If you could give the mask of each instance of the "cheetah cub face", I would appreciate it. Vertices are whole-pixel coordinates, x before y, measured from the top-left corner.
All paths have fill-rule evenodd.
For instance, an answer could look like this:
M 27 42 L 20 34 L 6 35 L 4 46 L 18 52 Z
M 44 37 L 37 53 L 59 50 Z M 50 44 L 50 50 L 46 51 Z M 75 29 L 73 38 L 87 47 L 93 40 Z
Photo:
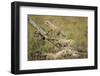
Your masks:
M 47 19 L 45 22 L 44 20 L 44 24 L 48 26 L 50 25 L 50 23 Z

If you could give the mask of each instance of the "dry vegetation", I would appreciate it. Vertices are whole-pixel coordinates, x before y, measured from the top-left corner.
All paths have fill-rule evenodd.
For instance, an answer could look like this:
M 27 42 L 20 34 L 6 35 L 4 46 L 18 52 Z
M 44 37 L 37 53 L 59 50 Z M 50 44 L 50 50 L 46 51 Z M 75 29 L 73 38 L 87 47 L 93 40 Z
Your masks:
M 49 60 L 54 59 L 52 60 L 57 59 L 72 59 L 81 58 L 85 58 L 89 57 L 86 55 L 88 55 L 87 44 L 88 41 L 86 40 L 88 39 L 87 36 L 88 32 L 87 31 L 88 27 L 87 26 L 87 17 L 77 17 L 65 16 L 67 17 L 61 16 L 43 16 L 33 15 L 29 15 L 28 18 L 29 19 L 31 18 L 37 25 L 47 33 L 49 37 L 54 37 L 55 39 L 57 38 L 61 39 L 58 41 L 64 45 L 60 45 L 59 44 L 59 48 L 58 48 L 53 44 L 49 41 L 44 38 L 40 35 L 37 34 L 37 28 L 36 30 L 28 20 L 28 60 Z M 65 46 L 70 46 L 71 50 L 70 52 L 70 48 L 66 53 L 64 50 L 58 49 L 61 48 L 65 45 L 66 44 L 64 44 L 63 39 L 66 39 L 67 42 L 68 40 L 72 40 L 72 43 L 71 42 L 71 41 L 68 41 L 71 43 L 67 43 L 69 44 Z M 46 23 L 48 22 L 48 21 L 52 23 L 52 27 L 48 27 Z M 62 32 L 62 35 L 56 36 L 59 34 L 59 30 L 61 34 Z M 60 54 L 61 51 L 64 52 Z M 52 41 L 55 42 L 56 44 L 56 41 Z M 53 27 L 54 24 L 55 27 Z M 75 55 L 79 54 L 78 55 L 78 56 Z M 68 45 L 70 44 L 72 45 Z

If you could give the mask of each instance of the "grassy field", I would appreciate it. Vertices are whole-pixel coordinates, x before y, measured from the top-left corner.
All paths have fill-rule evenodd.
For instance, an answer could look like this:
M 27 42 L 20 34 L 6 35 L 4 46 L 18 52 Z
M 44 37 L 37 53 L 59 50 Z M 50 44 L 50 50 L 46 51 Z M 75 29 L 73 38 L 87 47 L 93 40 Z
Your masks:
M 88 24 L 88 18 L 86 17 L 79 17 L 75 16 L 77 17 L 71 16 L 50 16 L 34 15 L 28 15 L 28 19 L 31 19 L 40 27 L 46 32 L 49 32 L 47 31 L 51 28 L 49 28 L 43 23 L 47 20 L 48 20 L 55 25 L 60 28 L 60 30 L 64 32 L 65 36 L 64 35 L 64 39 L 69 40 L 67 39 L 71 39 L 75 41 L 75 44 L 72 46 L 77 50 L 79 50 L 80 57 L 77 58 L 87 58 L 88 52 L 87 47 L 88 49 L 87 41 L 88 43 L 87 38 L 88 40 L 87 36 L 88 32 L 87 31 L 88 27 L 87 22 Z M 36 29 L 32 26 L 33 25 L 29 23 L 29 20 L 28 23 L 28 60 L 48 60 L 44 58 L 46 57 L 42 58 L 44 59 L 37 59 L 33 57 L 35 56 L 33 56 L 35 52 L 36 51 L 40 51 L 48 53 L 55 53 L 60 50 L 47 40 L 43 40 L 40 35 L 35 36 Z M 65 56 L 67 57 L 61 58 L 64 59 L 72 59 L 75 57 L 69 57 Z

